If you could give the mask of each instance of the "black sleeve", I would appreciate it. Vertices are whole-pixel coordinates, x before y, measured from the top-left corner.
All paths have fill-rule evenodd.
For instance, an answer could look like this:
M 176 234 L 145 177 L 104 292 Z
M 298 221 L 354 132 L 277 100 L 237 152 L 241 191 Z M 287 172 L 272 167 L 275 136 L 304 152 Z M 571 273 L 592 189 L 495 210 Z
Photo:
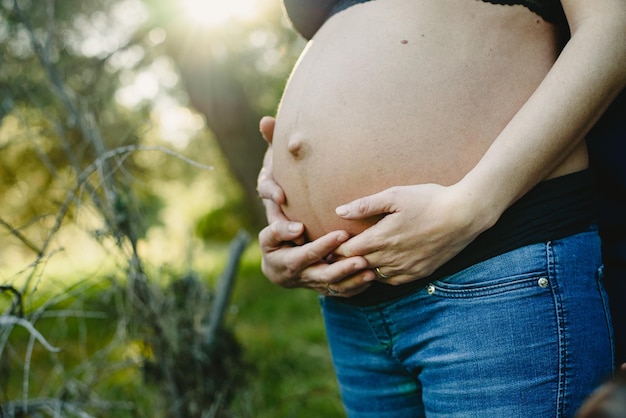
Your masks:
M 295 30 L 301 34 L 306 40 L 311 39 L 327 18 L 332 8 L 338 0 L 283 0 L 284 7 L 286 14 Z

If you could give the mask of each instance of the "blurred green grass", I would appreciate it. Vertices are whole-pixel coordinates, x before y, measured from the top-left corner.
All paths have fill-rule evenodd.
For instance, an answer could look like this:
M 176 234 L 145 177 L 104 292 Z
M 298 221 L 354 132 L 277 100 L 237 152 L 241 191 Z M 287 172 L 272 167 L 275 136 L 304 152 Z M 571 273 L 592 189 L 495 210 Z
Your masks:
M 235 331 L 250 361 L 257 369 L 248 394 L 250 404 L 255 405 L 257 418 L 318 417 L 338 418 L 345 417 L 341 403 L 326 339 L 322 316 L 316 293 L 300 289 L 283 289 L 271 283 L 263 275 L 260 269 L 260 252 L 257 245 L 253 245 L 247 252 L 242 264 L 233 299 L 233 307 L 235 312 L 232 316 Z
M 49 353 L 35 342 L 29 355 L 29 334 L 18 326 L 10 334 L 10 349 L 5 350 L 0 367 L 0 402 L 22 400 L 24 395 L 25 368 L 28 364 L 28 398 L 57 396 L 53 388 L 62 387 L 66 390 L 97 393 L 100 399 L 120 403 L 110 410 L 103 410 L 101 417 L 139 417 L 154 418 L 155 390 L 144 381 L 139 364 L 145 348 L 140 341 L 118 346 L 120 332 L 125 332 L 118 316 L 123 299 L 107 277 L 95 277 L 73 285 L 76 292 L 71 291 L 59 296 L 57 286 L 48 293 L 43 288 L 38 291 L 36 300 L 30 300 L 26 310 L 32 312 L 45 303 L 49 304 L 46 315 L 40 316 L 35 325 L 51 344 L 61 348 L 60 353 Z M 238 391 L 233 407 L 236 417 L 253 418 L 340 418 L 345 417 L 342 407 L 326 340 L 323 322 L 316 293 L 299 289 L 287 290 L 270 283 L 263 275 L 260 268 L 260 251 L 256 242 L 245 251 L 225 324 L 234 331 L 243 348 L 245 358 L 250 367 L 249 384 Z M 222 265 L 216 262 L 208 271 L 199 272 L 213 287 Z M 225 258 L 225 248 L 209 248 L 220 260 Z

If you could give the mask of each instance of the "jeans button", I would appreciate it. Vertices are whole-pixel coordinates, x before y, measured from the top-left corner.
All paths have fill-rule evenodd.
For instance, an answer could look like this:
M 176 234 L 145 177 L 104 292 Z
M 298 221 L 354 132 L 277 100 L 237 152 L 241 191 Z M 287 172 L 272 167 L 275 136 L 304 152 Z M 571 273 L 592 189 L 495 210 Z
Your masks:
M 538 285 L 542 288 L 546 288 L 548 286 L 549 282 L 547 278 L 546 278 L 543 277 L 538 280 Z
M 426 288 L 427 293 L 430 295 L 434 294 L 435 290 L 435 286 L 433 284 L 429 284 Z

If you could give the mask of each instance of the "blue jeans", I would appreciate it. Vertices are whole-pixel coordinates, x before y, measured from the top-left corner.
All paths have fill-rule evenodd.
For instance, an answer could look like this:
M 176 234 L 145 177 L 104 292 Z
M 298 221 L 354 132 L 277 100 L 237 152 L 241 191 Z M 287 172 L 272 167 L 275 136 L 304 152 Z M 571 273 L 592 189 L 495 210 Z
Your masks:
M 478 264 L 431 284 L 399 300 L 368 307 L 351 306 L 329 298 L 320 297 L 330 347 L 344 405 L 350 418 L 480 417 L 485 418 L 571 417 L 591 391 L 610 376 L 613 369 L 612 332 L 605 291 L 601 282 L 602 270 L 600 242 L 595 229 L 560 240 L 523 247 Z

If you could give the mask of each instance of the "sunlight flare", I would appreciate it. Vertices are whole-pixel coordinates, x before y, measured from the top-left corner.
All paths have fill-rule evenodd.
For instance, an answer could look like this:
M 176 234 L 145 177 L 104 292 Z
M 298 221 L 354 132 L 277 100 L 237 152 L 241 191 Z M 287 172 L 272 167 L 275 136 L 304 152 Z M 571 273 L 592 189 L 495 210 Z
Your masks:
M 198 24 L 205 26 L 213 26 L 225 23 L 232 19 L 249 19 L 254 17 L 258 10 L 258 0 L 183 0 L 182 3 L 185 11 L 189 18 Z

